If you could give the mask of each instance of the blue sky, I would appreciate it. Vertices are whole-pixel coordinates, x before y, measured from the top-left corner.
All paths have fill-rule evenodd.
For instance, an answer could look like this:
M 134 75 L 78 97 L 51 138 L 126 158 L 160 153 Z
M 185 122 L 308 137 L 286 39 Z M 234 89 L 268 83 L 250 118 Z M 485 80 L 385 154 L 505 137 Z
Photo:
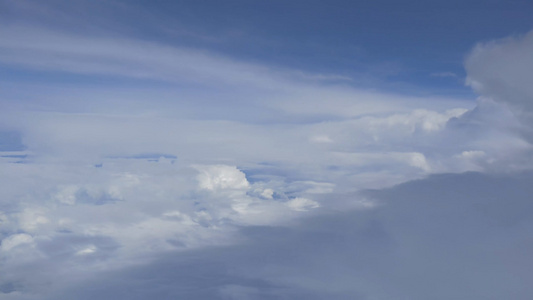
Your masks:
M 58 299 L 363 299 L 367 300 L 412 299 L 532 299 L 530 284 L 533 222 L 530 189 L 533 148 L 533 18 L 533 3 L 527 1 L 86 1 L 0 1 L 0 298 L 9 300 Z

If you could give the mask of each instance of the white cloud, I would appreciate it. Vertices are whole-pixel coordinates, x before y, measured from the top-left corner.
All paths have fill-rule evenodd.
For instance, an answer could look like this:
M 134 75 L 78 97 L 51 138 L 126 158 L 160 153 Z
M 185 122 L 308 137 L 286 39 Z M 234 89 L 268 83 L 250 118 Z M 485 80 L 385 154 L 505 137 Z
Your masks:
M 286 204 L 292 209 L 298 211 L 306 211 L 310 209 L 317 208 L 320 206 L 316 201 L 311 200 L 304 198 L 298 197 L 288 201 Z
M 521 36 L 517 36 L 478 44 L 466 59 L 465 65 L 468 75 L 466 81 L 473 89 L 484 97 L 488 97 L 498 102 L 508 104 L 512 107 L 515 113 L 519 115 L 526 114 L 530 119 L 533 108 L 533 87 L 530 83 L 530 79 L 533 74 L 533 31 Z
M 368 121 L 370 126 L 381 129 L 386 128 L 396 130 L 399 128 L 404 128 L 412 134 L 418 130 L 425 132 L 432 132 L 442 130 L 450 119 L 459 117 L 469 110 L 465 109 L 457 108 L 448 110 L 442 113 L 420 109 L 415 110 L 407 114 L 394 114 L 390 116 L 378 118 L 374 117 L 368 117 Z
M 7 237 L 3 239 L 1 243 L 0 248 L 3 252 L 8 252 L 17 246 L 30 244 L 30 246 L 33 242 L 33 237 L 28 234 L 23 233 L 19 234 L 14 234 Z
M 261 196 L 268 199 L 272 199 L 274 194 L 274 191 L 272 189 L 266 188 L 268 189 L 264 189 L 261 193 Z
M 533 136 L 531 129 L 533 122 L 533 89 L 529 79 L 533 76 L 533 31 L 524 35 L 511 37 L 478 44 L 466 59 L 465 66 L 468 75 L 466 81 L 480 96 L 477 107 L 468 118 L 478 126 L 486 126 L 492 137 L 473 145 L 479 151 L 483 151 L 485 155 L 474 158 L 470 156 L 469 163 L 476 162 L 485 169 L 497 170 L 501 169 L 524 170 L 532 167 L 527 157 L 531 156 Z
M 22 230 L 32 233 L 36 233 L 43 230 L 46 225 L 50 223 L 50 220 L 46 217 L 47 213 L 47 208 L 39 208 L 29 207 L 22 212 L 18 214 L 19 225 Z
M 332 143 L 333 141 L 326 135 L 315 135 L 317 136 L 312 136 L 310 139 L 311 142 L 318 143 Z
M 28 150 L 0 154 L 0 209 L 2 252 L 23 253 L 4 257 L 0 265 L 14 275 L 0 275 L 0 282 L 24 281 L 25 287 L 16 289 L 39 293 L 44 290 L 40 284 L 50 277 L 54 287 L 61 286 L 65 277 L 75 280 L 98 271 L 119 270 L 138 263 L 145 263 L 167 251 L 186 253 L 242 242 L 237 229 L 294 224 L 302 217 L 355 206 L 372 210 L 380 206 L 368 199 L 330 199 L 341 193 L 351 193 L 370 188 L 381 188 L 442 172 L 521 170 L 532 167 L 528 160 L 531 146 L 522 136 L 525 126 L 498 103 L 508 103 L 529 113 L 530 85 L 525 86 L 529 69 L 517 61 L 529 59 L 531 36 L 478 46 L 467 61 L 468 81 L 483 97 L 473 110 L 474 101 L 436 97 L 415 97 L 360 90 L 348 86 L 346 78 L 335 75 L 310 74 L 241 61 L 202 50 L 126 38 L 87 36 L 36 28 L 15 26 L 0 29 L 0 61 L 13 67 L 125 79 L 149 79 L 155 82 L 172 83 L 173 87 L 148 84 L 143 87 L 87 87 L 45 86 L 33 83 L 0 84 L 5 92 L 6 109 L 0 112 L 2 126 L 17 131 Z M 246 298 L 258 295 L 256 288 L 228 284 L 216 290 L 221 296 Z M 145 153 L 167 153 L 174 159 L 145 159 Z M 29 271 L 33 265 L 51 271 L 47 276 Z M 13 153 L 26 157 L 14 159 Z
M 341 159 L 341 160 L 357 166 L 367 166 L 376 167 L 380 165 L 384 165 L 401 164 L 420 169 L 428 173 L 431 169 L 427 162 L 425 157 L 422 153 L 416 152 L 386 152 L 382 153 L 374 152 L 362 153 L 350 152 L 344 153 L 340 152 L 335 155 Z
M 241 228 L 242 240 L 236 244 L 188 252 L 172 252 L 149 263 L 112 272 L 97 273 L 80 284 L 66 287 L 53 295 L 58 299 L 114 299 L 117 294 L 127 299 L 139 299 L 155 294 L 178 298 L 197 299 L 359 299 L 361 295 L 378 299 L 396 299 L 401 298 L 418 300 L 466 298 L 474 300 L 496 297 L 505 298 L 511 289 L 516 299 L 527 300 L 533 291 L 529 281 L 533 271 L 531 258 L 533 247 L 529 241 L 533 224 L 532 204 L 530 200 L 532 172 L 501 175 L 486 175 L 475 173 L 437 175 L 388 189 L 335 195 L 350 202 L 362 197 L 376 199 L 381 205 L 370 210 L 350 209 L 312 216 L 287 226 L 254 226 Z
M 199 187 L 203 189 L 213 190 L 222 189 L 245 189 L 249 188 L 249 183 L 246 178 L 244 173 L 239 170 L 234 166 L 218 165 L 211 165 L 207 166 L 194 166 L 200 173 L 197 178 L 199 182 Z
M 70 185 L 72 186 L 59 187 L 60 191 L 59 191 L 54 195 L 53 196 L 57 201 L 64 204 L 73 205 L 76 203 L 76 192 L 80 189 L 76 186 L 74 185 Z
M 94 253 L 98 250 L 97 249 L 94 245 L 91 245 L 86 248 L 80 250 L 76 252 L 76 255 L 89 255 Z

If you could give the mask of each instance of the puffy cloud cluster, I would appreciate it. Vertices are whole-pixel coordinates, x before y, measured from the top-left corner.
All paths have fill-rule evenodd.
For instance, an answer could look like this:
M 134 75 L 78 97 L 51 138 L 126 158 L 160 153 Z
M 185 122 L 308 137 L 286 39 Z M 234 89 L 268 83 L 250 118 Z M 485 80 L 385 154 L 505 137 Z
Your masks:
M 221 189 L 245 189 L 249 188 L 249 183 L 246 178 L 244 173 L 240 171 L 235 167 L 223 165 L 214 165 L 210 166 L 198 166 L 197 168 L 201 174 L 198 175 L 199 185 L 201 188 L 210 190 L 215 191 Z
M 317 202 L 301 197 L 295 197 L 268 187 L 268 182 L 249 183 L 244 173 L 235 167 L 226 165 L 196 165 L 192 167 L 140 159 L 126 159 L 112 158 L 104 162 L 102 166 L 78 165 L 67 167 L 63 165 L 26 163 L 22 164 L 8 163 L 4 165 L 2 199 L 0 256 L 3 270 L 0 279 L 2 286 L 10 286 L 4 293 L 11 298 L 19 294 L 38 295 L 46 291 L 37 282 L 51 281 L 48 288 L 54 289 L 67 282 L 97 271 L 111 270 L 148 261 L 166 251 L 192 249 L 214 245 L 223 245 L 235 240 L 234 232 L 238 226 L 281 224 L 319 206 Z M 9 182 L 17 182 L 12 187 Z

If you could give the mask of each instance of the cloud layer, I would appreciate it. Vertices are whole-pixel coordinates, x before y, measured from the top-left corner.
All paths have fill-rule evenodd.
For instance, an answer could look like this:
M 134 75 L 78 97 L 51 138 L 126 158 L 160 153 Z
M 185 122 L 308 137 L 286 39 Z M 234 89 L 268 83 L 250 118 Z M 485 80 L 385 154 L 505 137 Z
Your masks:
M 53 295 L 52 299 L 107 299 L 116 298 L 143 299 L 147 297 L 202 299 L 291 299 L 303 297 L 310 299 L 496 299 L 511 295 L 515 299 L 528 299 L 533 291 L 528 283 L 531 276 L 531 252 L 533 246 L 529 240 L 533 224 L 532 205 L 529 200 L 531 173 L 516 174 L 511 176 L 490 176 L 473 173 L 440 175 L 383 190 L 338 196 L 351 199 L 369 197 L 381 204 L 375 209 L 351 210 L 307 218 L 290 227 L 255 226 L 242 228 L 241 233 L 246 239 L 237 245 L 180 253 L 170 253 L 149 264 L 110 273 Z
M 530 278 L 531 206 L 528 201 L 531 163 L 531 106 L 532 34 L 477 45 L 466 59 L 467 83 L 481 96 L 478 100 L 400 95 L 355 88 L 350 78 L 336 74 L 315 74 L 233 58 L 202 49 L 132 37 L 112 37 L 101 33 L 81 34 L 65 29 L 41 28 L 28 24 L 11 24 L 0 29 L 0 64 L 25 76 L 0 85 L 3 109 L 0 113 L 0 293 L 1 299 L 142 299 L 151 298 L 224 299 L 492 299 L 529 299 L 532 293 L 525 278 Z

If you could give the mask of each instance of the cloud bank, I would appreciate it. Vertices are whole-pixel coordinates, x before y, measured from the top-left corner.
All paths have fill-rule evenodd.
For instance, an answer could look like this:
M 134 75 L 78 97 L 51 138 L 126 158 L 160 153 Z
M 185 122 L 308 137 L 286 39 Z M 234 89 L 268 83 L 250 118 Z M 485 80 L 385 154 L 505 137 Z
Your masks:
M 111 273 L 102 278 L 95 278 L 55 295 L 50 299 L 67 299 L 116 298 L 141 299 L 148 297 L 202 299 L 292 299 L 302 297 L 310 299 L 496 299 L 511 296 L 515 299 L 528 299 L 533 291 L 527 280 L 532 276 L 530 262 L 532 245 L 529 241 L 533 223 L 532 204 L 528 196 L 533 176 L 530 172 L 505 176 L 495 176 L 472 173 L 439 175 L 378 191 L 371 191 L 341 196 L 347 198 L 369 197 L 380 203 L 380 207 L 369 210 L 352 210 L 307 218 L 290 227 L 255 226 L 242 228 L 241 233 L 246 239 L 237 245 L 211 248 L 200 251 L 168 254 L 149 264 Z

